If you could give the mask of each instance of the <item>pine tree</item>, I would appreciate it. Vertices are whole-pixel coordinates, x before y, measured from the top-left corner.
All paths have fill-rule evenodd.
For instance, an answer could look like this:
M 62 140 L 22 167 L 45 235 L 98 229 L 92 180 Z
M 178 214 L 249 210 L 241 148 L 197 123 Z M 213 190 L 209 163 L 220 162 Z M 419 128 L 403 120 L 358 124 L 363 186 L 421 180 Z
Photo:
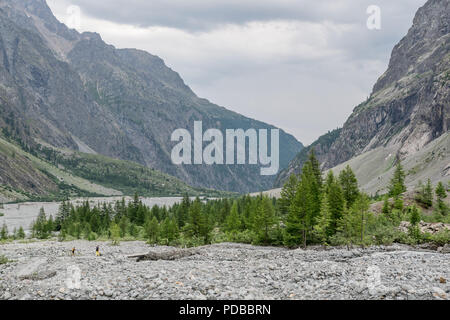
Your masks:
M 239 215 L 238 210 L 238 205 L 237 201 L 234 201 L 230 213 L 226 219 L 226 231 L 233 233 L 235 233 L 239 231 L 241 224 Z
M 0 231 L 0 240 L 7 240 L 9 235 L 8 230 L 6 223 L 4 223 Z
M 204 213 L 202 204 L 198 196 L 192 203 L 189 209 L 189 218 L 188 223 L 186 226 L 186 230 L 189 235 L 194 237 L 203 238 L 205 244 L 209 242 L 210 234 L 212 227 L 209 222 L 209 220 L 205 213 Z
M 356 217 L 356 221 L 355 226 L 357 228 L 356 233 L 360 235 L 360 243 L 364 245 L 367 222 L 369 218 L 369 211 L 368 213 L 370 202 L 368 196 L 362 192 L 358 197 L 352 207 L 352 211 L 353 211 Z
M 44 209 L 45 208 L 41 208 L 39 212 L 38 216 L 32 227 L 33 234 L 35 238 L 41 239 L 45 239 L 49 237 L 48 226 L 46 216 Z
M 430 179 L 428 179 L 424 191 L 424 198 L 425 204 L 427 208 L 432 207 L 433 203 L 433 190 Z
M 442 182 L 438 182 L 435 192 L 438 199 L 445 199 L 447 197 L 447 193 L 445 188 Z
M 174 241 L 178 236 L 178 232 L 179 232 L 176 220 L 172 218 L 173 219 L 171 219 L 167 217 L 163 221 L 161 227 L 161 237 L 167 239 L 169 245 L 172 241 Z
M 384 198 L 383 206 L 382 209 L 382 213 L 387 216 L 389 217 L 391 212 L 390 204 L 389 201 L 389 197 L 386 195 Z
M 259 238 L 263 243 L 268 244 L 269 242 L 269 232 L 272 228 L 276 222 L 273 206 L 271 200 L 267 196 L 263 196 L 259 201 L 256 214 L 254 220 L 254 230 L 259 236 Z
M 304 193 L 296 193 L 296 196 L 293 202 L 291 203 L 286 221 L 286 230 L 284 244 L 290 247 L 298 245 L 303 242 L 304 232 L 306 232 L 305 220 L 303 215 L 302 204 L 304 197 Z
M 119 226 L 115 223 L 112 223 L 110 227 L 110 237 L 112 240 L 112 244 L 115 245 L 119 245 L 120 243 L 119 238 L 120 240 L 121 234 L 121 230 Z
M 415 205 L 413 205 L 410 211 L 410 224 L 413 226 L 417 226 L 420 221 L 421 221 L 421 217 L 420 213 L 418 209 Z
M 346 204 L 345 199 L 342 188 L 338 182 L 334 177 L 333 179 L 333 174 L 330 170 L 329 176 L 327 179 L 329 185 L 327 186 L 328 190 L 328 201 L 330 206 L 331 216 L 331 221 L 329 230 L 330 234 L 329 235 L 333 235 L 337 232 L 339 220 L 343 217 L 343 215 L 346 210 Z
M 180 228 L 184 226 L 189 218 L 189 211 L 191 204 L 191 202 L 189 196 L 186 194 L 185 194 L 179 207 L 177 213 L 178 224 L 180 227 Z
M 45 229 L 46 229 L 45 231 L 48 235 L 52 235 L 51 234 L 55 229 L 55 224 L 54 222 L 53 217 L 51 214 L 49 218 L 47 221 Z
M 308 204 L 308 213 L 307 220 L 308 230 L 312 230 L 313 225 L 315 224 L 315 220 L 320 213 L 321 197 L 323 185 L 322 178 L 322 173 L 319 166 L 319 163 L 315 157 L 314 152 L 312 148 L 308 162 L 304 166 L 302 170 L 302 174 L 301 179 L 306 184 L 309 195 L 308 197 L 310 201 Z
M 20 239 L 24 239 L 26 235 L 25 234 L 24 230 L 22 226 L 20 226 L 17 233 L 17 238 Z
M 148 219 L 145 224 L 144 227 L 146 237 L 150 243 L 157 243 L 160 232 L 159 224 L 157 219 L 156 218 L 156 217 L 151 218 L 153 219 Z
M 325 180 L 324 191 L 324 193 L 328 194 L 330 191 L 331 186 L 332 186 L 335 181 L 335 177 L 333 171 L 331 170 L 329 170 L 327 176 Z
M 410 210 L 410 214 L 409 221 L 410 219 L 409 235 L 416 241 L 420 240 L 421 234 L 419 226 L 419 222 L 421 221 L 421 215 L 419 210 L 414 204 Z
M 315 178 L 315 180 L 319 189 L 323 188 L 322 187 L 323 181 L 322 176 L 322 172 L 320 168 L 320 164 L 316 157 L 314 148 L 312 148 L 309 154 L 308 161 L 310 163 L 311 167 L 311 169 Z
M 447 193 L 444 186 L 442 182 L 439 182 L 435 190 L 436 195 L 437 199 L 437 204 L 439 212 L 444 216 L 446 216 L 447 215 L 449 210 L 443 199 L 444 199 L 447 197 Z
M 329 227 L 330 227 L 331 219 L 331 213 L 330 206 L 328 200 L 328 195 L 324 194 L 322 197 L 320 214 L 317 220 L 317 224 L 314 227 L 314 233 L 315 235 L 322 244 L 327 245 L 328 241 Z
M 119 221 L 118 225 L 120 230 L 120 237 L 124 238 L 126 234 L 129 227 L 129 223 L 130 223 L 128 218 L 124 215 L 124 217 L 123 215 Z
M 280 213 L 283 216 L 287 215 L 289 211 L 289 207 L 290 205 L 293 201 L 295 197 L 296 192 L 298 183 L 298 179 L 296 175 L 292 174 L 289 178 L 289 179 L 284 185 L 281 191 L 281 196 L 279 200 L 278 201 Z
M 56 223 L 55 229 L 58 231 L 60 230 L 62 225 L 66 219 L 70 216 L 70 212 L 71 206 L 70 202 L 63 201 L 60 206 L 58 210 L 58 214 L 57 214 L 55 223 Z
M 359 195 L 358 182 L 354 173 L 349 165 L 347 165 L 345 169 L 340 172 L 339 177 L 339 181 L 341 185 L 343 192 L 344 197 L 347 203 L 347 207 L 351 207 Z
M 405 178 L 406 176 L 404 172 L 403 167 L 400 161 L 399 161 L 396 166 L 393 177 L 392 178 L 390 182 L 389 189 L 389 195 L 396 198 L 407 190 L 405 184 Z
M 286 222 L 286 241 L 287 245 L 292 246 L 298 245 L 302 243 L 305 248 L 309 231 L 310 229 L 311 231 L 314 224 L 311 223 L 313 219 L 314 208 L 312 204 L 315 201 L 311 191 L 311 182 L 309 173 L 309 165 L 307 162 L 302 169 L 302 175 L 298 185 L 298 188 L 296 192 L 296 196 L 289 209 L 289 213 Z M 320 213 L 320 201 L 319 203 L 319 215 Z
M 417 194 L 415 198 L 416 201 L 422 204 L 425 208 L 429 208 L 432 207 L 433 203 L 433 191 L 430 178 L 429 180 L 428 178 L 427 184 L 423 185 L 422 181 L 419 181 L 417 188 Z

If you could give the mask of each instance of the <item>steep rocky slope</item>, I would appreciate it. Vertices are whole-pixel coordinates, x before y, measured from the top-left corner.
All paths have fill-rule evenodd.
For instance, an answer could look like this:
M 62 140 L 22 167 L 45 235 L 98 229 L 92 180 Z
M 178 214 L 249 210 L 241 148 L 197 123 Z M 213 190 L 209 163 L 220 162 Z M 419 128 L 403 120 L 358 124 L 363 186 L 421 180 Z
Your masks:
M 175 176 L 192 185 L 211 188 L 244 192 L 260 190 L 272 186 L 275 176 L 260 176 L 259 165 L 212 166 L 202 165 L 174 166 L 170 158 L 171 149 L 176 143 L 170 141 L 171 132 L 178 128 L 192 129 L 195 120 L 202 120 L 204 129 L 271 128 L 275 127 L 242 116 L 197 97 L 176 72 L 167 67 L 161 59 L 146 52 L 132 49 L 117 49 L 105 43 L 98 34 L 88 32 L 81 34 L 59 23 L 43 0 L 1 0 L 0 8 L 0 126 L 5 134 L 20 142 L 26 148 L 36 148 L 37 144 L 101 154 L 116 158 L 133 161 Z M 280 166 L 284 168 L 303 146 L 295 138 L 280 131 Z
M 319 159 L 324 169 L 332 168 L 346 161 L 375 149 L 386 148 L 397 158 L 402 160 L 412 157 L 431 142 L 449 131 L 450 123 L 450 2 L 446 0 L 429 0 L 416 14 L 412 26 L 405 37 L 393 49 L 388 69 L 378 80 L 368 100 L 356 107 L 342 129 L 325 135 L 313 144 Z M 309 148 L 305 148 L 277 178 L 275 185 L 280 186 L 291 173 L 300 171 Z M 435 176 L 436 180 L 448 179 L 448 173 L 445 169 L 446 165 L 439 163 L 440 176 Z M 447 138 L 445 148 L 449 149 L 450 145 Z M 450 163 L 447 152 L 447 161 Z
M 0 204 L 13 201 L 49 201 L 65 199 L 66 197 L 97 196 L 132 195 L 137 192 L 140 196 L 181 196 L 187 193 L 193 196 L 199 195 L 218 196 L 231 195 L 228 193 L 202 188 L 194 188 L 176 178 L 133 162 L 113 159 L 103 156 L 65 150 L 61 151 L 46 148 L 47 153 L 38 157 L 23 150 L 17 145 L 0 137 Z

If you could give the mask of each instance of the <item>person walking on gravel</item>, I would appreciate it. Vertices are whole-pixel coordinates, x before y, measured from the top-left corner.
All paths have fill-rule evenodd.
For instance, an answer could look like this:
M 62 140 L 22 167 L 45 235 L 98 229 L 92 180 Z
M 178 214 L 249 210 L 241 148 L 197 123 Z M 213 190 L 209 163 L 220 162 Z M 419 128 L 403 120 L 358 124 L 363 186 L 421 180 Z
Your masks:
M 75 250 L 76 250 L 74 246 L 71 251 L 73 257 L 74 255 L 75 257 Z
M 97 246 L 96 249 L 96 256 L 101 256 L 101 254 L 99 250 L 99 246 Z

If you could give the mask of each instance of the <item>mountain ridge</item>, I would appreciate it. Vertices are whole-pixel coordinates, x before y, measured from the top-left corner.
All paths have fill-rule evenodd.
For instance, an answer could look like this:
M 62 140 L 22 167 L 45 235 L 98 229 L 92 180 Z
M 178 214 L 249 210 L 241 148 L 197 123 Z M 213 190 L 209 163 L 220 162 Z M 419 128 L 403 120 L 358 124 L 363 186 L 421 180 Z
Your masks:
M 40 141 L 58 148 L 81 149 L 119 159 L 130 160 L 174 176 L 193 186 L 241 192 L 256 191 L 270 187 L 276 176 L 260 176 L 259 165 L 192 165 L 176 166 L 171 163 L 170 152 L 175 143 L 170 140 L 171 133 L 177 128 L 190 129 L 196 120 L 203 121 L 204 128 L 231 129 L 272 129 L 276 127 L 240 115 L 196 96 L 177 73 L 166 66 L 161 58 L 138 49 L 118 49 L 105 43 L 99 34 L 92 32 L 79 33 L 66 27 L 55 18 L 45 1 L 23 0 L 19 1 L 3 0 L 0 4 L 0 59 L 3 77 L 0 75 L 0 96 L 4 102 L 0 108 L 0 127 L 30 148 L 35 148 Z M 286 167 L 302 146 L 294 137 L 280 130 L 280 168 Z
M 357 106 L 337 134 L 328 133 L 312 144 L 323 169 L 331 169 L 353 158 L 380 147 L 394 147 L 396 159 L 402 160 L 413 155 L 430 143 L 449 131 L 450 121 L 450 6 L 449 1 L 430 0 L 416 12 L 412 25 L 407 34 L 393 49 L 387 71 L 376 81 L 369 99 Z M 305 156 L 312 146 L 308 146 L 299 153 L 286 169 L 279 173 L 274 186 L 279 188 L 291 173 L 299 173 L 304 162 Z M 328 141 L 323 144 L 320 139 Z M 443 179 L 445 171 L 442 167 Z

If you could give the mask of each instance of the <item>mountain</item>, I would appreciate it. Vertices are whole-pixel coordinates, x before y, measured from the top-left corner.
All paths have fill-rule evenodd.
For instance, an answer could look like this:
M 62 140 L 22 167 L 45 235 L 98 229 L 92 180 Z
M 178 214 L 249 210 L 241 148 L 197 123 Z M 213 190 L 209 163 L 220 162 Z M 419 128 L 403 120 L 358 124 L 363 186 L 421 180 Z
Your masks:
M 357 106 L 342 128 L 329 132 L 301 151 L 290 164 L 287 169 L 279 173 L 275 185 L 280 187 L 290 174 L 300 172 L 302 166 L 310 149 L 314 148 L 323 169 L 330 169 L 344 163 L 351 163 L 358 176 L 363 180 L 363 187 L 372 192 L 383 192 L 388 180 L 385 174 L 391 171 L 393 165 L 398 159 L 405 162 L 410 175 L 408 179 L 410 185 L 425 177 L 424 172 L 428 172 L 433 182 L 450 179 L 450 141 L 448 137 L 450 122 L 450 2 L 446 0 L 429 0 L 416 14 L 412 26 L 405 37 L 394 47 L 387 71 L 378 79 L 368 100 Z
M 25 149 L 37 152 L 44 146 L 102 155 L 113 158 L 132 161 L 174 176 L 193 186 L 240 192 L 256 191 L 270 187 L 276 176 L 261 176 L 259 165 L 173 165 L 171 159 L 171 150 L 176 143 L 170 140 L 172 132 L 180 127 L 192 131 L 194 121 L 202 120 L 204 129 L 217 128 L 223 132 L 227 129 L 271 129 L 275 127 L 243 116 L 200 98 L 187 86 L 178 74 L 166 66 L 162 59 L 143 51 L 132 49 L 118 49 L 105 43 L 97 33 L 86 32 L 81 34 L 74 30 L 69 29 L 55 18 L 44 0 L 0 0 L 0 126 L 5 136 L 18 141 Z M 280 168 L 286 167 L 302 146 L 294 137 L 280 130 Z
M 132 195 L 136 193 L 142 196 L 182 196 L 187 193 L 193 196 L 208 196 L 213 197 L 230 196 L 233 194 L 202 188 L 193 188 L 176 178 L 130 161 L 112 159 L 104 156 L 66 150 L 60 151 L 50 148 L 44 148 L 40 156 L 25 151 L 13 141 L 0 138 L 0 203 L 16 201 L 51 201 L 64 199 L 69 197 L 109 196 Z

